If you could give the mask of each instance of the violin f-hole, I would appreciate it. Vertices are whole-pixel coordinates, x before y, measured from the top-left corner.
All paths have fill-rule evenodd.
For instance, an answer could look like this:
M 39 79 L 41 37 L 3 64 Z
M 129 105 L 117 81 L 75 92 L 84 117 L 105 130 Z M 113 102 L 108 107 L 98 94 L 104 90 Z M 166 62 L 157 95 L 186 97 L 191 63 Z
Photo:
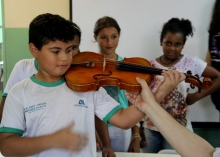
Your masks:
M 109 76 L 113 74 L 111 73 L 113 72 L 109 71 L 109 74 L 97 74 L 92 77 L 96 80 L 98 80 L 98 76 Z

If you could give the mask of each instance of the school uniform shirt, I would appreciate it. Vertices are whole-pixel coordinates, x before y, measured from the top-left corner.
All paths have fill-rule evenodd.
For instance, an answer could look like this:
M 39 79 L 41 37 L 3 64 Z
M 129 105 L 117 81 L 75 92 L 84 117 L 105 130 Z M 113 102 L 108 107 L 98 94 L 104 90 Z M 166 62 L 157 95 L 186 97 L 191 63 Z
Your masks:
M 71 90 L 66 84 L 64 78 L 56 82 L 52 83 L 42 82 L 38 80 L 33 76 L 20 82 L 13 86 L 7 97 L 5 104 L 2 121 L 0 128 L 0 133 L 5 132 L 17 134 L 24 137 L 36 137 L 51 134 L 59 130 L 68 126 L 71 122 L 75 121 L 75 125 L 72 131 L 84 134 L 88 136 L 88 145 L 81 151 L 76 153 L 71 151 L 55 148 L 43 151 L 38 154 L 32 155 L 32 157 L 82 157 L 96 157 L 96 144 L 95 133 L 94 114 L 107 123 L 110 118 L 121 108 L 116 101 L 109 96 L 103 88 L 99 88 L 99 91 L 83 92 L 76 92 Z
M 190 84 L 185 82 L 186 81 L 182 81 L 179 85 L 174 88 L 162 101 L 160 104 L 163 108 L 181 124 L 184 126 L 188 125 L 187 124 L 187 108 L 186 99 L 188 92 L 190 88 Z M 185 55 L 184 55 L 180 61 L 170 67 L 166 67 L 157 62 L 156 59 L 152 60 L 151 61 L 152 67 L 168 70 L 176 70 L 180 72 L 187 73 L 188 69 L 189 70 L 191 71 L 193 75 L 198 74 L 200 77 L 207 65 L 207 63 L 196 57 L 192 57 Z M 152 90 L 152 92 L 155 92 L 161 83 L 164 79 L 164 77 L 160 75 L 156 75 L 154 80 L 151 84 L 150 87 Z M 148 117 L 146 117 L 144 122 L 143 127 L 153 130 L 158 131 L 158 130 L 151 121 Z
M 11 88 L 17 83 L 37 73 L 38 69 L 38 64 L 36 59 L 34 58 L 30 59 L 24 59 L 17 62 L 14 67 L 10 75 L 9 79 L 8 79 L 3 93 L 2 96 L 6 97 Z

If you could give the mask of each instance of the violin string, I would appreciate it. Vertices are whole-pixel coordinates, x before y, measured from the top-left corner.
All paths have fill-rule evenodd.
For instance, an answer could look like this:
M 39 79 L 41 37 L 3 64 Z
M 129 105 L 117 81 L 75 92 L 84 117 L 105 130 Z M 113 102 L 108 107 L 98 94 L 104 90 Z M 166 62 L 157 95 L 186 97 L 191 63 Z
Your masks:
M 142 70 L 146 70 L 147 73 L 147 71 L 152 72 L 162 72 L 162 69 L 159 69 L 151 67 L 138 64 L 130 63 L 128 62 L 116 61 L 112 59 L 104 59 L 104 62 L 108 62 L 108 64 L 115 64 L 116 63 L 121 64 L 126 67 L 131 68 L 138 68 Z
M 147 66 L 140 65 L 131 63 L 127 63 L 123 62 L 122 64 L 122 62 L 120 63 L 127 67 L 130 68 L 128 67 L 134 68 L 132 67 L 137 68 L 138 68 L 142 70 L 146 70 L 147 73 L 147 71 L 152 72 L 162 72 L 162 69 L 159 69 Z
M 151 72 L 157 72 L 161 73 L 163 69 L 160 69 L 147 66 L 137 64 L 126 62 L 120 61 L 116 61 L 111 59 L 107 59 L 109 60 L 105 60 L 109 63 L 107 64 L 114 64 L 115 66 L 115 63 L 120 64 L 122 64 L 124 66 L 129 68 L 129 67 L 133 68 L 133 67 L 137 68 L 136 67 L 142 70 L 148 70 L 149 72 L 153 71 Z M 199 80 L 200 79 L 192 75 L 191 76 L 190 74 L 188 79 L 191 80 L 187 83 L 192 83 L 192 84 L 197 86 L 198 87 L 199 87 L 205 83 L 203 83 Z M 195 81 L 195 80 L 198 82 L 194 83 L 191 81 Z M 199 84 L 199 85 L 196 84 L 200 83 Z

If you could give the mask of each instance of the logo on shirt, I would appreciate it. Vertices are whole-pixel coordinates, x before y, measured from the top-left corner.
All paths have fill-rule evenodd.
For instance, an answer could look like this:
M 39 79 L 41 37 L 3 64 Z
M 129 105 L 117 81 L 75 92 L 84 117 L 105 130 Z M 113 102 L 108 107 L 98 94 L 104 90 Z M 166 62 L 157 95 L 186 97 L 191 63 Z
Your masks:
M 87 104 L 86 106 L 84 100 L 79 100 L 79 103 L 74 105 L 75 106 L 83 107 L 88 108 Z
M 84 100 L 79 100 L 79 104 L 85 105 Z

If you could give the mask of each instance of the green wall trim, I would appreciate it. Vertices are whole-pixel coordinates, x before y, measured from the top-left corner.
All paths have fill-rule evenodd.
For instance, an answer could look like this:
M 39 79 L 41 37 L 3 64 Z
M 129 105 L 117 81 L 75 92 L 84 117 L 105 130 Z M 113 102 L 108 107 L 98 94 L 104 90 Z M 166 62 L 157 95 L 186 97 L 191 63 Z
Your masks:
M 192 122 L 192 125 L 194 132 L 195 133 L 206 140 L 207 141 L 214 147 L 219 147 L 220 145 L 220 122 Z
M 29 53 L 28 42 L 28 28 L 5 28 L 4 31 L 5 38 L 4 39 L 4 47 L 3 51 L 4 59 L 4 84 L 5 84 L 14 66 L 19 60 L 28 58 L 32 58 L 32 56 L 30 52 Z

